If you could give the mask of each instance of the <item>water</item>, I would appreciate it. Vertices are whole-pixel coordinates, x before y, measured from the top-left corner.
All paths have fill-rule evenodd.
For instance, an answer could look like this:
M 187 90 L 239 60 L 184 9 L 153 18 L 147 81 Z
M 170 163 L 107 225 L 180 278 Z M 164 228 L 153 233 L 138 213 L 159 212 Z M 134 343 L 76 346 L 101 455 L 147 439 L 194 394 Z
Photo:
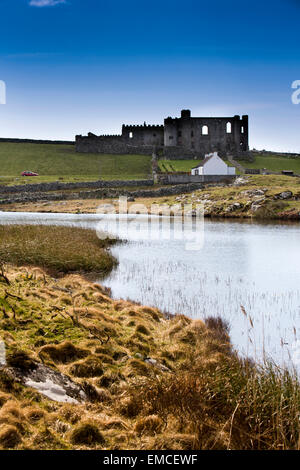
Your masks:
M 205 221 L 204 226 L 196 227 L 202 249 L 187 250 L 186 240 L 180 239 L 183 225 L 177 220 L 169 227 L 161 228 L 162 219 L 152 217 L 153 224 L 149 225 L 149 217 L 137 216 L 138 224 L 134 221 L 116 226 L 116 219 L 110 216 L 104 216 L 106 228 L 110 233 L 117 233 L 128 242 L 113 246 L 112 251 L 119 261 L 119 265 L 102 283 L 111 288 L 113 297 L 135 300 L 171 313 L 183 313 L 193 318 L 200 318 L 220 315 L 230 323 L 232 342 L 240 353 L 260 360 L 264 357 L 273 358 L 278 364 L 292 364 L 300 368 L 300 286 L 300 224 L 286 224 L 216 221 Z M 0 213 L 0 223 L 40 223 L 69 225 L 96 228 L 100 215 L 36 214 Z M 187 226 L 185 235 L 195 233 L 195 226 Z M 247 316 L 242 313 L 241 306 L 246 310 Z M 148 239 L 151 227 L 152 239 Z

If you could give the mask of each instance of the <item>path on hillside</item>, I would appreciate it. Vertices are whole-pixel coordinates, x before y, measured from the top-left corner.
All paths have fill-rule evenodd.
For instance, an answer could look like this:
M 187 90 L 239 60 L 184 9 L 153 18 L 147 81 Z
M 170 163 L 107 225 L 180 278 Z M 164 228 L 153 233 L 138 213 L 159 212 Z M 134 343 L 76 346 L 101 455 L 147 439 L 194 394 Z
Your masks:
M 240 163 L 235 160 L 234 160 L 233 156 L 229 155 L 231 156 L 228 156 L 228 161 L 233 164 L 233 165 L 241 174 L 245 174 L 245 169 Z

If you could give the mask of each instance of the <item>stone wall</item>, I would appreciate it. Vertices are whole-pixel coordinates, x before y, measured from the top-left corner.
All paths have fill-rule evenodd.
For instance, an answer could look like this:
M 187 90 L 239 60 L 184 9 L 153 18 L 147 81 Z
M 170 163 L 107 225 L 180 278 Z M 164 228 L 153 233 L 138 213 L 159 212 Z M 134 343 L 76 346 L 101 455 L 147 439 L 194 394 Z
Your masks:
M 202 159 L 204 155 L 200 152 L 195 151 L 181 147 L 177 146 L 169 146 L 163 148 L 163 157 L 170 160 L 190 160 L 194 159 L 197 160 Z
M 158 176 L 158 182 L 162 184 L 172 184 L 170 185 L 179 184 L 202 183 L 221 183 L 219 182 L 228 183 L 232 183 L 236 176 L 237 175 L 201 175 L 179 174 L 174 174 L 162 175 L 164 174 Z
M 101 181 L 103 180 L 87 182 L 70 183 L 54 182 L 48 183 L 30 184 L 24 185 L 6 186 L 0 185 L 0 194 L 22 193 L 24 192 L 29 193 L 40 193 L 50 191 L 72 190 L 77 189 L 89 188 L 93 189 L 102 188 L 134 187 L 149 186 L 153 186 L 154 182 L 153 179 L 149 179 L 145 180 L 123 180 Z
M 102 199 L 109 198 L 107 199 L 117 198 L 121 196 L 125 196 L 133 198 L 145 197 L 158 197 L 181 194 L 194 191 L 203 188 L 203 184 L 199 183 L 191 183 L 193 184 L 188 184 L 165 187 L 154 189 L 140 189 L 133 191 L 123 189 L 109 188 L 104 188 L 92 191 L 88 191 L 55 193 L 34 193 L 28 192 L 20 193 L 11 197 L 1 198 L 0 196 L 0 205 L 4 205 L 18 203 L 38 202 L 47 201 L 73 200 L 80 199 Z
M 128 154 L 143 155 L 152 155 L 153 151 L 153 145 L 143 145 L 140 143 L 133 140 L 127 141 L 129 140 L 121 136 L 95 136 L 90 134 L 87 136 L 76 136 L 76 151 L 80 153 L 90 153 L 111 154 L 124 155 Z
M 153 146 L 164 146 L 164 125 L 145 125 L 122 125 L 122 137 L 129 140 L 132 145 Z

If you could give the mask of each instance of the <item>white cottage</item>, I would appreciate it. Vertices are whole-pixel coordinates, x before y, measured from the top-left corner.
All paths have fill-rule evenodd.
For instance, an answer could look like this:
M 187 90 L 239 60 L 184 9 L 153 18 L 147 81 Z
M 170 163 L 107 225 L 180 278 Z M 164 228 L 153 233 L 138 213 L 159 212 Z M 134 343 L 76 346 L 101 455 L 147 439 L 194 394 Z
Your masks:
M 235 167 L 230 167 L 219 157 L 217 152 L 214 152 L 205 156 L 205 159 L 197 166 L 191 170 L 191 175 L 195 176 L 198 175 L 235 175 L 236 170 Z

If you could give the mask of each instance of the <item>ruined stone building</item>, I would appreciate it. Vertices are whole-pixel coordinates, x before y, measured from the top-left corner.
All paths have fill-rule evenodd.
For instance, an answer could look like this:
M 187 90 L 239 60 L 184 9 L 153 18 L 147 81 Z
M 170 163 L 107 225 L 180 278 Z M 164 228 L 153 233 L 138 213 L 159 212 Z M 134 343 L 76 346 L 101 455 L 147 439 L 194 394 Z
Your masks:
M 97 135 L 90 133 L 86 136 L 76 135 L 76 152 L 93 153 L 120 154 L 152 154 L 154 149 L 159 155 L 175 159 L 201 157 L 212 152 L 217 152 L 221 156 L 231 155 L 236 156 L 245 154 L 249 149 L 248 115 L 240 116 L 214 118 L 204 117 L 191 117 L 191 110 L 182 110 L 180 118 L 167 117 L 164 121 L 164 125 L 122 125 L 122 135 Z

